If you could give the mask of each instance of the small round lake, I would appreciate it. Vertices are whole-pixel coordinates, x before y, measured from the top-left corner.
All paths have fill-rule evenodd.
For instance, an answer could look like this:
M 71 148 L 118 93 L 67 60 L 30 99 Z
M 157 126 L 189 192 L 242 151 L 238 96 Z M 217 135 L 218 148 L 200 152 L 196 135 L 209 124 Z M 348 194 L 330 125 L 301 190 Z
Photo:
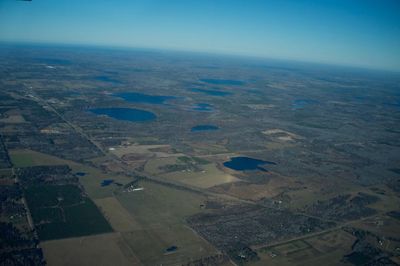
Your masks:
M 135 122 L 144 122 L 151 121 L 155 119 L 156 119 L 156 115 L 154 113 L 147 111 L 138 109 L 130 108 L 93 108 L 95 109 L 90 109 L 89 111 L 98 115 L 105 115 L 118 120 L 128 121 Z
M 213 125 L 198 125 L 196 126 L 191 128 L 191 132 L 197 132 L 210 131 L 214 131 L 220 129 L 217 126 Z
M 104 179 L 106 180 L 102 180 L 101 185 L 100 183 L 101 187 L 103 187 L 108 186 L 113 183 L 114 183 L 114 180 L 112 179 Z
M 240 157 L 233 157 L 228 161 L 222 164 L 226 167 L 237 171 L 256 170 L 266 171 L 268 170 L 260 166 L 268 164 L 272 165 L 276 165 L 276 163 L 247 157 L 238 156 Z

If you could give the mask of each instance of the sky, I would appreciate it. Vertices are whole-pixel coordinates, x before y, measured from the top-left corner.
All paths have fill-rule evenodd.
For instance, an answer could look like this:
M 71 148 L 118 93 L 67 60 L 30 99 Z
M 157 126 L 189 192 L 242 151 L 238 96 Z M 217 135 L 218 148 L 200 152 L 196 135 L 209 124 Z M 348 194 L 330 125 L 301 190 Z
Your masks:
M 0 42 L 26 42 L 114 46 L 182 50 L 241 55 L 347 65 L 400 71 L 400 0 L 205 0 L 35 0 L 31 2 L 11 0 L 0 0 Z

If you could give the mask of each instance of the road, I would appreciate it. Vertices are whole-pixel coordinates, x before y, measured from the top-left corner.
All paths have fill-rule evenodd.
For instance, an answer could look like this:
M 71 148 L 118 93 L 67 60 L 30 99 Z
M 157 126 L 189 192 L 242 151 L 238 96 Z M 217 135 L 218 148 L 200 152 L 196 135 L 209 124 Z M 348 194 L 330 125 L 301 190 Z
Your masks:
M 289 243 L 293 241 L 302 240 L 303 240 L 314 237 L 320 235 L 339 230 L 347 226 L 357 223 L 366 219 L 367 219 L 378 216 L 380 214 L 374 214 L 374 215 L 363 217 L 359 219 L 346 222 L 343 222 L 334 227 L 320 231 L 300 236 L 284 240 L 271 243 L 267 244 L 255 245 L 251 247 L 254 249 L 267 248 L 281 245 Z
M 34 237 L 37 239 L 39 239 L 36 231 L 35 228 L 31 213 L 27 203 L 26 199 L 24 195 L 22 195 L 21 201 L 24 206 L 26 213 L 26 218 L 29 226 L 32 231 L 33 233 L 34 231 Z M 12 170 L 12 174 L 15 178 L 14 177 L 14 182 L 17 184 L 19 182 L 18 177 L 15 172 L 15 168 L 13 167 L 10 169 Z
M 88 135 L 78 126 L 64 118 L 54 107 L 38 96 L 30 89 L 30 93 L 43 105 L 47 106 L 48 109 L 53 111 L 59 118 L 67 124 L 77 133 L 86 139 L 101 151 L 103 155 L 119 163 L 126 172 L 128 174 L 132 176 L 139 175 L 136 172 L 131 170 L 127 164 L 118 157 L 105 149 Z M 257 205 L 266 208 L 270 208 L 256 202 L 242 199 L 228 195 L 215 193 L 208 190 L 169 180 L 162 179 L 154 176 L 145 176 L 148 180 L 169 186 L 173 186 L 195 192 L 222 199 L 244 204 Z M 327 222 L 333 222 L 337 224 L 337 226 L 324 230 L 289 239 L 267 244 L 254 246 L 252 247 L 256 249 L 267 247 L 270 247 L 287 243 L 298 240 L 302 240 L 337 230 L 351 224 L 370 217 L 366 217 L 348 222 L 342 222 L 334 220 L 323 219 L 319 217 L 299 212 L 293 212 L 296 214 L 306 216 L 310 218 L 318 219 Z M 237 155 L 237 153 L 231 152 L 205 155 L 196 156 L 201 158 L 211 157 L 230 156 Z M 247 153 L 260 152 L 265 150 L 250 150 L 246 151 L 242 151 L 239 153 Z M 34 226 L 31 220 L 30 223 Z M 140 175 L 144 175 L 141 172 Z

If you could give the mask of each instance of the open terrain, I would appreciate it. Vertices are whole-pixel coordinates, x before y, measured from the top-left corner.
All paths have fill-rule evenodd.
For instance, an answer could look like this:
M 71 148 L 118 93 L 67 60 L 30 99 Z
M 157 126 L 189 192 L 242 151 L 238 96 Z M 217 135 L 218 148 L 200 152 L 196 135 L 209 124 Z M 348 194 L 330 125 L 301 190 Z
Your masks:
M 2 241 L 1 259 L 52 265 L 377 265 L 399 263 L 400 171 L 400 115 L 399 76 L 393 73 L 287 62 L 151 51 L 130 51 L 61 47 L 3 46 L 0 55 L 0 175 L 1 203 L 0 222 Z

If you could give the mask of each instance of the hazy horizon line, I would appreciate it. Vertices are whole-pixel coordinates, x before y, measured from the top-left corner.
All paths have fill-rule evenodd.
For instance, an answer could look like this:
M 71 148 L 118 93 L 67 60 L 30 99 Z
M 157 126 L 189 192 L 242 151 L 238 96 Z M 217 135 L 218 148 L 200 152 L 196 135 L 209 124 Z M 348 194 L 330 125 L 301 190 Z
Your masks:
M 384 72 L 394 74 L 400 74 L 400 69 L 377 67 L 367 65 L 363 65 L 325 61 L 310 60 L 298 58 L 289 58 L 285 57 L 261 55 L 246 53 L 241 53 L 225 52 L 216 50 L 186 49 L 170 47 L 130 45 L 89 43 L 69 42 L 39 41 L 23 40 L 0 40 L 0 44 L 17 45 L 23 46 L 24 45 L 48 46 L 59 47 L 75 47 L 98 48 L 116 50 L 144 50 L 150 51 L 165 52 L 188 53 L 201 55 L 245 58 L 260 61 L 279 61 L 282 63 L 292 63 L 324 66 L 328 67 L 347 68 L 355 70 L 374 71 Z

